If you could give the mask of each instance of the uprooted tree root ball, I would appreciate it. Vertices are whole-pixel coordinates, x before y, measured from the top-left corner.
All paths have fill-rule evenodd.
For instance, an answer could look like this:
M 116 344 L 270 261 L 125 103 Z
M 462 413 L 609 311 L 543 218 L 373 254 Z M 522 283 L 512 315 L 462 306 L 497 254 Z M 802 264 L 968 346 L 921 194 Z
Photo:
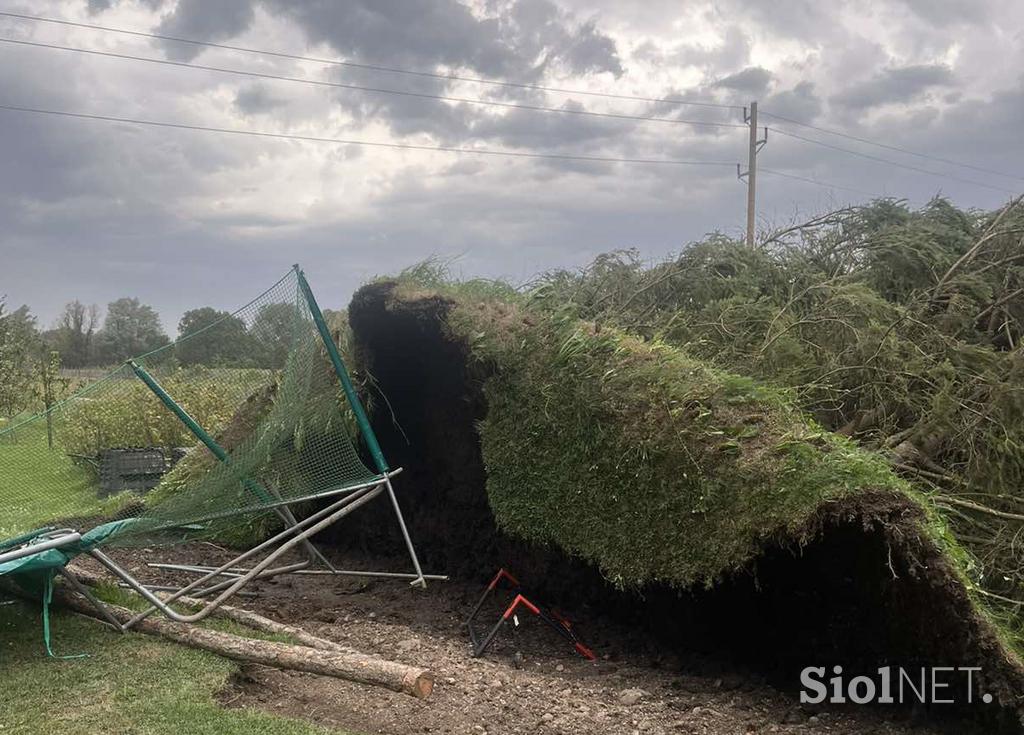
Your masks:
M 407 518 L 427 564 L 482 577 L 502 563 L 522 570 L 531 583 L 559 601 L 592 601 L 626 619 L 633 618 L 683 646 L 723 650 L 798 684 L 794 672 L 805 666 L 841 664 L 849 671 L 872 671 L 881 665 L 979 666 L 976 696 L 991 692 L 997 703 L 985 711 L 998 720 L 1016 721 L 1024 688 L 1024 668 L 1013 644 L 972 588 L 964 553 L 925 497 L 891 471 L 885 460 L 819 427 L 791 405 L 786 394 L 740 376 L 711 368 L 674 347 L 557 313 L 538 312 L 482 285 L 419 284 L 407 280 L 372 284 L 357 292 L 349 311 L 358 358 L 379 387 L 374 422 L 395 463 L 410 468 L 400 482 Z M 336 539 L 372 545 L 387 522 L 340 528 Z

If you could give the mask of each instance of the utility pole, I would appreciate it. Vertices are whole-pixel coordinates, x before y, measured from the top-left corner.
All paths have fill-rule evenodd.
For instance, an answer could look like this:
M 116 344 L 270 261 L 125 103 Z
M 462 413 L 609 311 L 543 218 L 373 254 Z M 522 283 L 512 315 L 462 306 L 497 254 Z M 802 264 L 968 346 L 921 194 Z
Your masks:
M 757 154 L 766 143 L 768 132 L 766 126 L 764 130 L 764 139 L 758 140 L 757 134 L 757 101 L 751 101 L 749 109 L 744 107 L 744 122 L 749 123 L 748 167 L 746 172 L 741 172 L 737 164 L 737 175 L 741 180 L 746 178 L 747 188 L 747 215 L 746 242 L 749 247 L 753 247 L 755 243 Z

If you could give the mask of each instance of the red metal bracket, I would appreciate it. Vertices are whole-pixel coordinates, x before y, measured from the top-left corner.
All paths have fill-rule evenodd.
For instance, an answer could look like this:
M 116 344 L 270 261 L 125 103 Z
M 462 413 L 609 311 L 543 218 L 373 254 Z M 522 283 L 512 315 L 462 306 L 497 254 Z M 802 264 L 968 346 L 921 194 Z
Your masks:
M 541 619 L 573 645 L 575 651 L 588 660 L 595 660 L 597 655 L 579 639 L 568 620 L 556 612 L 537 602 L 528 598 L 524 593 L 518 579 L 502 567 L 490 582 L 465 623 L 470 635 L 473 647 L 473 656 L 478 657 L 482 655 L 509 619 L 515 615 L 517 609 L 524 608 Z M 514 596 L 511 602 L 497 622 L 483 638 L 479 638 L 473 624 L 474 620 L 489 596 L 493 594 L 503 579 L 507 580 Z

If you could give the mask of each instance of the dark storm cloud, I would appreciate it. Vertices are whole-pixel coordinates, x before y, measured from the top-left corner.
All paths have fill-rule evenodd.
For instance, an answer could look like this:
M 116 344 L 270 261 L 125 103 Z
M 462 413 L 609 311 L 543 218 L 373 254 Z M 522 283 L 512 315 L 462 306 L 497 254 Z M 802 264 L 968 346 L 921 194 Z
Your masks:
M 595 21 L 589 21 L 578 28 L 571 36 L 567 46 L 560 54 L 569 70 L 576 74 L 609 72 L 618 79 L 625 71 L 619 59 L 615 42 L 608 36 L 598 30 Z
M 823 111 L 823 104 L 821 99 L 816 93 L 814 84 L 808 80 L 797 83 L 792 89 L 778 91 L 770 95 L 763 100 L 764 108 L 783 116 L 810 122 L 816 120 Z
M 513 110 L 508 113 L 480 118 L 470 129 L 472 136 L 487 140 L 497 140 L 507 146 L 545 151 L 559 151 L 568 152 L 585 144 L 603 140 L 619 139 L 628 134 L 633 126 L 629 121 L 588 117 L 571 114 L 537 114 L 527 110 Z M 567 110 L 580 110 L 585 109 L 580 102 L 571 100 L 562 105 Z
M 914 136 L 913 144 L 918 148 L 950 151 L 961 159 L 966 159 L 978 165 L 1013 174 L 1019 171 L 1021 162 L 1019 132 L 1024 126 L 1024 79 L 1020 79 L 1016 86 L 995 90 L 986 100 L 974 96 L 966 98 L 954 107 L 945 111 L 940 118 L 933 118 L 920 127 Z M 1010 179 L 978 173 L 965 173 L 969 177 L 1012 189 L 1024 189 L 1019 179 Z M 880 133 L 884 135 L 906 135 L 898 118 L 882 119 Z
M 773 78 L 773 74 L 762 67 L 749 67 L 718 80 L 712 86 L 756 95 L 765 93 Z
M 266 0 L 265 4 L 272 13 L 289 18 L 301 27 L 311 42 L 328 44 L 342 55 L 373 63 L 386 63 L 396 66 L 420 66 L 430 70 L 439 65 L 471 68 L 490 75 L 522 70 L 513 52 L 503 41 L 501 24 L 497 18 L 477 19 L 468 7 L 453 0 L 433 0 L 411 3 L 388 0 L 303 0 L 299 3 L 288 0 Z
M 781 38 L 815 38 L 820 39 L 842 29 L 837 28 L 835 22 L 838 10 L 846 4 L 845 0 L 830 0 L 826 3 L 819 0 L 787 0 L 783 2 L 767 2 L 763 0 L 720 0 L 720 4 L 715 6 L 723 19 L 743 18 L 745 26 Z
M 243 114 L 250 115 L 268 113 L 287 104 L 287 100 L 276 95 L 262 83 L 244 85 L 236 94 L 234 100 L 234 106 Z
M 221 41 L 229 39 L 245 31 L 253 22 L 255 15 L 251 0 L 218 0 L 212 3 L 205 0 L 179 0 L 173 11 L 163 19 L 156 29 L 157 34 L 205 41 Z M 167 42 L 164 50 L 171 59 L 188 61 L 198 56 L 202 48 L 196 45 Z
M 866 81 L 851 86 L 829 99 L 831 103 L 853 110 L 864 110 L 891 103 L 903 103 L 912 101 L 931 88 L 950 86 L 954 83 L 953 73 L 948 66 L 935 64 L 923 64 L 885 69 Z
M 615 42 L 599 29 L 593 19 L 578 24 L 574 17 L 549 0 L 516 0 L 508 6 L 508 18 L 512 23 L 505 23 L 505 34 L 512 43 L 511 49 L 519 56 L 541 60 L 536 71 L 542 71 L 554 64 L 561 64 L 571 73 L 579 75 L 608 72 L 617 77 L 624 73 Z M 497 3 L 492 3 L 493 8 L 501 8 Z
M 142 294 L 173 325 L 183 309 L 208 303 L 223 309 L 241 303 L 296 261 L 304 263 L 327 306 L 342 306 L 355 286 L 379 273 L 392 273 L 431 254 L 464 256 L 466 275 L 507 276 L 520 282 L 544 268 L 581 265 L 599 252 L 634 244 L 652 258 L 718 228 L 734 234 L 743 221 L 744 188 L 730 168 L 571 163 L 348 148 L 0 113 L 0 292 L 36 308 L 46 323 L 72 298 L 103 304 L 128 293 Z M 640 5 L 606 0 L 480 0 L 470 8 L 453 0 L 250 0 L 249 4 L 181 2 L 150 0 L 89 0 L 104 24 L 368 63 L 595 89 L 743 105 L 758 98 L 764 111 L 993 168 L 1019 168 L 1024 109 L 1020 43 L 979 25 L 999 16 L 1009 30 L 1022 26 L 1014 0 L 984 0 L 974 16 L 967 0 L 764 4 L 755 0 L 656 0 Z M 620 156 L 733 161 L 745 157 L 746 131 L 628 122 L 267 82 L 42 52 L 5 50 L 0 79 L 4 99 L 37 106 L 201 124 L 359 139 Z M 209 63 L 420 92 L 738 123 L 739 111 L 556 95 L 341 68 L 324 68 L 205 50 Z M 771 134 L 762 167 L 920 201 L 941 189 L 962 206 L 994 207 L 1005 195 L 901 170 Z M 759 188 L 759 221 L 779 221 L 864 197 L 765 175 Z M 19 25 L 15 31 L 40 40 L 85 45 L 84 33 Z M 86 4 L 38 0 L 40 13 L 83 20 Z M 134 53 L 148 41 L 101 35 L 116 50 Z M 1021 183 L 952 169 L 956 173 L 1016 188 Z M 913 104 L 931 91 L 927 112 Z
M 294 20 L 313 42 L 326 43 L 342 54 L 365 61 L 400 66 L 415 66 L 431 70 L 439 66 L 467 68 L 486 75 L 538 78 L 547 64 L 562 62 L 575 73 L 623 72 L 614 41 L 589 22 L 580 23 L 549 0 L 522 0 L 496 7 L 493 14 L 478 16 L 467 6 L 454 0 L 424 0 L 413 3 L 395 0 L 263 0 L 269 11 Z
M 418 95 L 451 96 L 450 84 L 447 80 L 399 75 L 384 75 L 368 70 L 341 68 L 332 73 L 332 80 L 345 84 L 411 93 L 407 95 L 348 89 L 333 89 L 329 97 L 362 126 L 383 121 L 396 135 L 409 135 L 417 133 L 430 133 L 441 142 L 452 143 L 464 138 L 474 120 L 487 113 L 487 107 L 447 101 Z M 478 97 L 477 93 L 469 93 L 465 97 Z
M 90 14 L 100 13 L 109 9 L 117 4 L 118 0 L 87 0 L 87 9 Z M 164 2 L 164 0 L 138 0 L 142 5 L 151 9 L 158 9 Z
M 219 41 L 247 30 L 254 18 L 253 4 L 258 1 L 274 16 L 287 18 L 300 27 L 311 43 L 325 43 L 340 55 L 358 62 L 410 68 L 430 72 L 451 68 L 485 76 L 538 80 L 550 69 L 560 67 L 575 75 L 607 73 L 620 77 L 623 69 L 614 40 L 600 30 L 595 19 L 581 21 L 549 0 L 516 0 L 510 3 L 490 3 L 484 16 L 475 14 L 468 6 L 455 0 L 419 0 L 413 3 L 397 0 L 232 0 L 211 5 L 200 0 L 182 0 L 159 26 L 159 33 Z M 448 144 L 466 136 L 478 121 L 488 122 L 493 115 L 482 107 L 416 97 L 337 89 L 333 97 L 358 121 L 385 120 L 395 134 L 430 133 Z M 444 96 L 452 86 L 449 81 L 341 67 L 330 71 L 337 82 Z M 265 92 L 243 91 L 236 98 L 236 108 L 247 114 L 266 111 L 271 100 Z M 167 53 L 174 58 L 190 58 L 201 52 L 201 47 L 167 43 Z M 522 90 L 483 89 L 470 94 L 520 98 L 530 95 Z M 543 104 L 543 96 L 535 96 L 534 104 Z M 494 129 L 484 123 L 479 130 Z

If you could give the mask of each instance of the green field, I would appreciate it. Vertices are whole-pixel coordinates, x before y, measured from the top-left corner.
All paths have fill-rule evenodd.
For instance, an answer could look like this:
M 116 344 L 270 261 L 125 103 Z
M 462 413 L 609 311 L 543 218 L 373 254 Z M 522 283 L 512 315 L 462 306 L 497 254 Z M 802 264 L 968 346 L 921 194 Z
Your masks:
M 57 611 L 52 612 L 53 646 L 56 655 L 87 654 L 82 658 L 56 659 L 46 656 L 39 606 L 0 597 L 0 733 L 64 734 L 99 733 L 143 735 L 151 733 L 305 735 L 330 732 L 304 722 L 253 711 L 223 709 L 215 698 L 237 666 L 226 659 L 140 634 L 119 635 L 90 620 Z M 58 443 L 49 450 L 45 420 L 24 423 L 0 438 L 0 497 L 8 499 L 0 523 L 0 540 L 66 519 L 115 513 L 122 500 L 98 498 L 95 474 L 66 455 L 67 424 L 58 424 Z M 124 416 L 153 425 L 167 417 L 136 411 L 131 399 L 137 394 L 121 390 L 108 398 L 108 404 L 121 409 Z M 210 626 L 241 635 L 267 637 L 222 621 L 211 621 Z M 109 423 L 129 430 L 135 425 L 110 419 Z M 244 380 L 239 376 L 234 394 L 244 392 Z M 146 443 L 146 436 L 127 443 Z M 127 598 L 113 601 L 131 605 Z M 220 403 L 237 399 L 231 394 Z
M 61 660 L 49 659 L 44 652 L 38 611 L 19 602 L 0 604 L 0 729 L 5 735 L 46 733 L 50 735 L 93 733 L 144 735 L 170 733 L 222 735 L 315 735 L 329 732 L 308 724 L 251 711 L 223 709 L 214 698 L 235 668 L 231 661 L 141 634 L 118 635 L 98 624 L 77 616 L 57 613 L 53 616 L 56 654 L 89 654 L 84 658 Z
M 143 735 L 151 733 L 305 735 L 328 732 L 302 722 L 274 717 L 263 713 L 223 709 L 214 698 L 236 666 L 225 659 L 139 634 L 118 635 L 98 624 L 74 615 L 53 612 L 54 650 L 59 655 L 86 653 L 88 657 L 64 660 L 50 659 L 45 653 L 39 609 L 34 606 L 0 599 L 0 732 L 34 734 L 99 733 Z M 32 422 L 16 432 L 15 441 L 0 442 L 0 496 L 35 499 L 6 508 L 0 530 L 0 539 L 53 522 L 54 507 L 69 515 L 92 515 L 109 509 L 108 502 L 97 498 L 93 473 L 76 465 L 58 449 L 47 450 L 45 422 Z M 39 462 L 40 452 L 52 452 L 52 461 Z M 252 631 L 230 631 L 250 635 Z
M 13 438 L 8 434 L 0 444 L 0 494 L 7 502 L 0 523 L 0 538 L 9 538 L 52 523 L 54 508 L 59 508 L 62 515 L 69 517 L 97 514 L 105 505 L 96 495 L 94 476 L 86 469 L 78 466 L 58 448 L 47 450 L 46 427 L 44 421 L 35 421 L 24 425 L 15 432 Z M 39 462 L 41 452 L 47 452 L 51 459 L 46 462 Z
M 0 539 L 12 537 L 66 519 L 112 514 L 131 497 L 103 501 L 96 496 L 95 473 L 71 460 L 70 455 L 91 457 L 105 449 L 117 447 L 178 447 L 191 445 L 195 439 L 184 424 L 135 377 L 113 374 L 84 387 L 53 411 L 54 448 L 48 448 L 46 420 L 41 416 L 18 416 L 9 423 L 0 420 L 0 495 L 6 503 L 0 522 Z M 274 378 L 270 371 L 254 369 L 216 369 L 194 368 L 187 370 L 173 370 L 159 376 L 163 384 L 205 428 L 215 433 L 231 418 L 240 403 Z

